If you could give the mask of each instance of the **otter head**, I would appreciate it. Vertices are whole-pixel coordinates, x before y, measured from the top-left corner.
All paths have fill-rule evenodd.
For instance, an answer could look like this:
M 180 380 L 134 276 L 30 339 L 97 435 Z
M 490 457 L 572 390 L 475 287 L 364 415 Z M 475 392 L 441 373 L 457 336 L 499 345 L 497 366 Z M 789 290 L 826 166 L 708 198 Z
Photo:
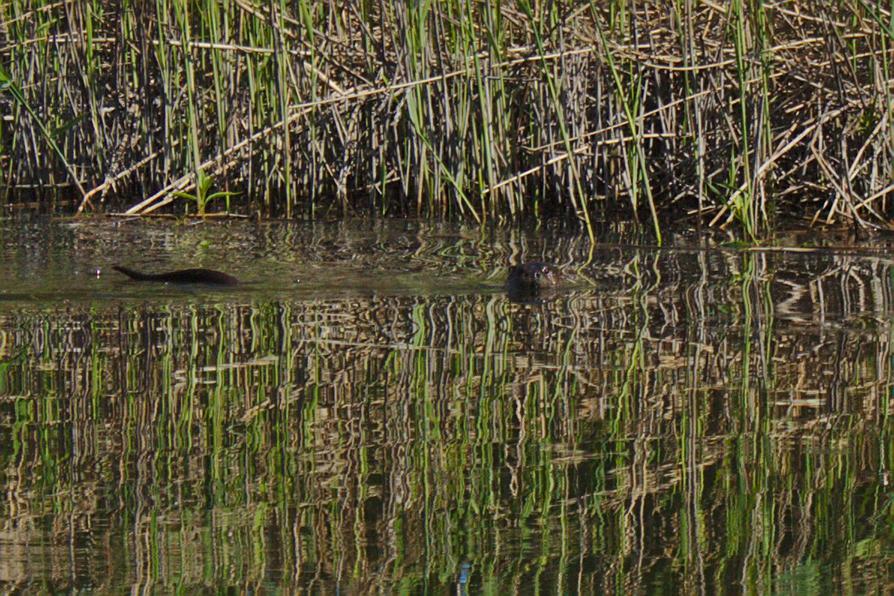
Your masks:
M 523 264 L 510 267 L 507 283 L 510 288 L 533 290 L 546 287 L 555 286 L 559 281 L 559 273 L 551 266 L 541 262 L 529 262 Z

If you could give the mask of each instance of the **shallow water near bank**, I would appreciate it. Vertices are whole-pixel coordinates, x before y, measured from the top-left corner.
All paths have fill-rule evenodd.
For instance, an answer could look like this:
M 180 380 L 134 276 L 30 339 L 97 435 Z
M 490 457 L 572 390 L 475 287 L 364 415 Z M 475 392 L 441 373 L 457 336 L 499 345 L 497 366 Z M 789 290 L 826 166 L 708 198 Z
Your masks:
M 856 242 L 830 233 L 794 232 L 771 240 L 772 250 L 734 248 L 720 235 L 678 229 L 659 250 L 632 229 L 605 227 L 592 248 L 584 236 L 562 229 L 490 230 L 424 222 L 362 221 L 328 224 L 40 220 L 0 223 L 0 509 L 0 586 L 5 590 L 312 590 L 320 592 L 595 593 L 626 591 L 882 591 L 894 588 L 894 495 L 892 491 L 892 318 L 894 299 L 891 252 L 885 239 Z M 508 262 L 540 260 L 555 264 L 566 278 L 561 287 L 527 304 L 511 303 L 502 288 Z M 198 266 L 225 270 L 245 282 L 234 289 L 135 283 L 110 269 L 116 263 L 152 271 Z

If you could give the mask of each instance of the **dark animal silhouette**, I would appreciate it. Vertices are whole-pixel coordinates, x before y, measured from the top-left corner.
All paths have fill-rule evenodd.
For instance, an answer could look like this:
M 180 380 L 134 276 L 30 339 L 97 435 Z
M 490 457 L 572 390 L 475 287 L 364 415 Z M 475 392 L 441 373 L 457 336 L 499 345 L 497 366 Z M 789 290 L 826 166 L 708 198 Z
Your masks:
M 233 286 L 239 284 L 239 279 L 219 271 L 201 268 L 194 268 L 158 273 L 144 273 L 114 264 L 113 269 L 126 275 L 134 280 L 180 284 L 203 284 Z
M 541 289 L 558 285 L 560 278 L 559 273 L 551 266 L 541 262 L 534 261 L 510 267 L 506 285 L 506 289 L 510 299 L 516 301 L 527 301 L 537 297 Z

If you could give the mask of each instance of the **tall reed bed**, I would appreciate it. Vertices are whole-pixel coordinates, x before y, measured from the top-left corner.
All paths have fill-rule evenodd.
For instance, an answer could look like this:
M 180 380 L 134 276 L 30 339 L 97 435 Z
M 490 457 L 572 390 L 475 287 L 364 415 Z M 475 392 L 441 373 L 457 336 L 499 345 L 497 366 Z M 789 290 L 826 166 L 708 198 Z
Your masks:
M 747 237 L 766 231 L 780 213 L 870 225 L 886 219 L 892 185 L 890 9 L 869 1 L 767 4 L 753 0 L 722 3 L 676 0 L 668 3 L 590 2 L 349 1 L 334 3 L 274 0 L 8 0 L 0 6 L 1 189 L 6 201 L 74 199 L 77 210 L 121 210 L 133 214 L 223 211 L 304 218 L 330 207 L 459 216 L 479 221 L 563 212 L 575 215 L 592 232 L 592 219 L 609 207 L 627 209 L 659 230 L 663 217 L 698 214 L 719 225 L 737 224 Z

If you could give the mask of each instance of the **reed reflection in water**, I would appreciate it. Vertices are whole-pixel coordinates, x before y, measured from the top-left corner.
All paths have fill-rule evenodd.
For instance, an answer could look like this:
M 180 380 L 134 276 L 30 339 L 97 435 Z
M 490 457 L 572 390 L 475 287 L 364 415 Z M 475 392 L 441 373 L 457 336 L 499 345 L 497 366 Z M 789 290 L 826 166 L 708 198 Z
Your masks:
M 104 278 L 97 285 L 123 291 L 123 299 L 0 301 L 0 484 L 3 488 L 0 573 L 3 589 L 260 589 L 305 587 L 324 592 L 424 591 L 601 593 L 620 590 L 855 590 L 892 589 L 892 550 L 891 265 L 881 256 L 849 251 L 802 253 L 606 246 L 579 272 L 570 265 L 585 262 L 583 243 L 551 256 L 573 278 L 567 289 L 530 304 L 515 304 L 487 281 L 479 290 L 457 277 L 438 293 L 411 281 L 418 263 L 449 261 L 451 270 L 499 270 L 501 242 L 495 255 L 472 253 L 459 267 L 450 250 L 387 252 L 406 269 L 372 291 L 363 284 L 326 295 L 264 287 L 209 296 L 139 288 Z

